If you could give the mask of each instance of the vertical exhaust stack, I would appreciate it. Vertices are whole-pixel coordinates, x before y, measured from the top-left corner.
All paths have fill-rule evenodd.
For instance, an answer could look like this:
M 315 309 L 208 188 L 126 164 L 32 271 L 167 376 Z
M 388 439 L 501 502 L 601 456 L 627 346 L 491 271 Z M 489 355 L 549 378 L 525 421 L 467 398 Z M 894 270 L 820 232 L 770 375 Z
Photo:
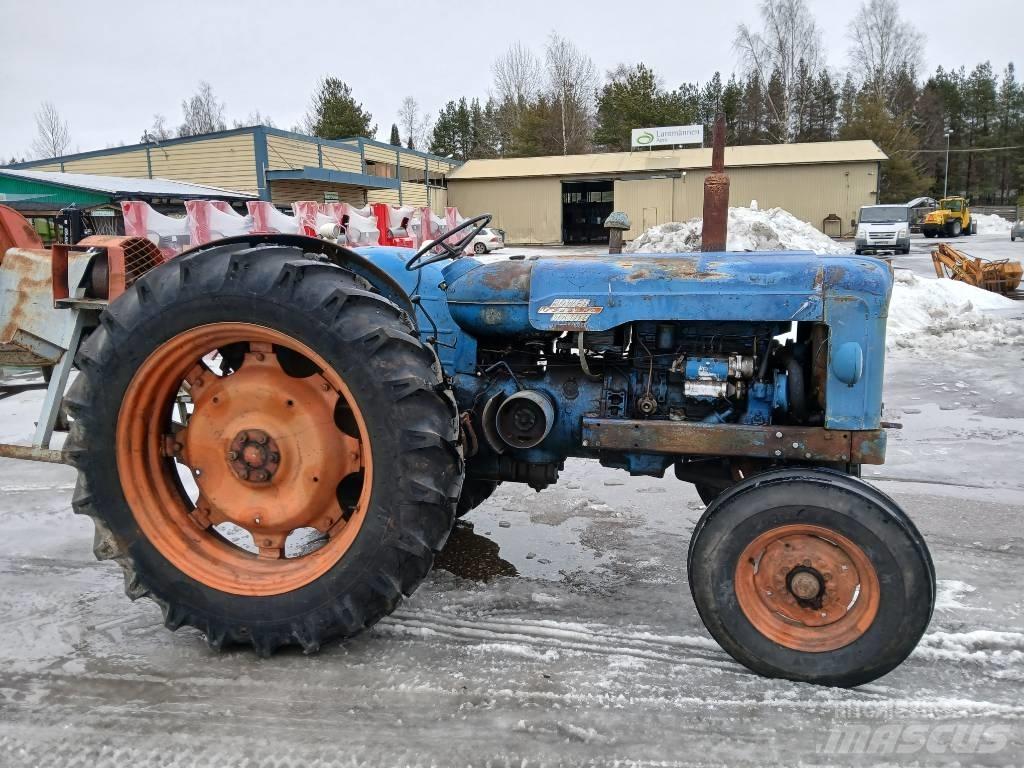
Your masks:
M 712 168 L 704 183 L 702 245 L 702 252 L 726 251 L 727 235 L 730 179 L 725 172 L 724 154 L 726 139 L 726 123 L 724 113 L 719 112 L 716 118 L 713 136 Z

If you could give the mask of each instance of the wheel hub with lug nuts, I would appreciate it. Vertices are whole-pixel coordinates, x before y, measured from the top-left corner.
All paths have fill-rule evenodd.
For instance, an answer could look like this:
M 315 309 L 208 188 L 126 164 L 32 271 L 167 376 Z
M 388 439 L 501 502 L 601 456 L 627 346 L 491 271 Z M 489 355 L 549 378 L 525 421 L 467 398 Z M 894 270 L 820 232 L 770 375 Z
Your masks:
M 227 456 L 229 465 L 239 479 L 254 483 L 265 483 L 272 479 L 280 464 L 280 450 L 275 440 L 262 430 L 256 429 L 246 429 L 238 433 L 232 441 Z
M 251 343 L 239 370 L 221 378 L 198 367 L 189 377 L 194 409 L 187 426 L 173 437 L 183 448 L 176 456 L 192 469 L 200 494 L 193 517 L 202 526 L 228 521 L 250 532 L 262 558 L 283 558 L 286 539 L 292 531 L 309 527 L 327 533 L 345 520 L 335 492 L 343 478 L 360 470 L 363 460 L 360 441 L 338 429 L 333 419 L 339 393 L 320 373 L 297 379 L 283 371 L 278 356 L 270 344 Z
M 765 636 L 781 645 L 801 651 L 819 652 L 837 649 L 852 642 L 869 627 L 878 610 L 880 587 L 875 569 L 862 549 L 837 531 L 814 525 L 791 524 L 768 530 L 751 541 L 741 554 L 736 567 L 735 586 L 738 603 L 750 622 Z

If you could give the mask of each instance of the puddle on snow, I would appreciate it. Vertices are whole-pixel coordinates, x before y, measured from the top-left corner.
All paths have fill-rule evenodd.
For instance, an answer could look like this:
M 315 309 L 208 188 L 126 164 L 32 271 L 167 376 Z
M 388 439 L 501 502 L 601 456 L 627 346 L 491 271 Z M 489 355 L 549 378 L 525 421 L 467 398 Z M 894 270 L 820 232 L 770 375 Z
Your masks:
M 583 535 L 591 521 L 583 517 L 573 517 L 558 525 L 530 521 L 529 516 L 521 511 L 512 511 L 490 502 L 476 509 L 465 519 L 458 522 L 444 549 L 435 560 L 435 567 L 443 569 L 463 578 L 485 581 L 501 576 L 519 576 L 560 582 L 567 573 L 582 569 L 589 570 L 601 565 L 603 556 L 582 543 Z

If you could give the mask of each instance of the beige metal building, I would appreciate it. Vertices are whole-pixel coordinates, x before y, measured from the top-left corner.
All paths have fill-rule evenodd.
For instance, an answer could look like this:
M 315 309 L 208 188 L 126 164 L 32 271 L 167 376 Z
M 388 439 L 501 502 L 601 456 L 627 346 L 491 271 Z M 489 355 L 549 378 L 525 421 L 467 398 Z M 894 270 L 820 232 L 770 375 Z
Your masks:
M 450 159 L 362 138 L 327 140 L 264 126 L 254 126 L 201 135 L 99 150 L 50 159 L 16 164 L 11 168 L 109 176 L 175 180 L 242 192 L 283 205 L 299 200 L 351 202 L 357 206 L 377 202 L 429 207 L 442 214 L 447 203 L 446 176 L 458 164 Z
M 627 212 L 633 227 L 625 237 L 630 240 L 654 225 L 702 216 L 703 181 L 711 166 L 711 149 L 668 150 L 468 161 L 448 176 L 448 200 L 466 216 L 487 212 L 494 214 L 494 225 L 505 230 L 507 242 L 517 244 L 590 243 L 608 240 L 601 223 L 613 209 Z M 860 206 L 876 203 L 880 162 L 888 158 L 874 142 L 865 140 L 777 145 L 738 146 L 726 148 L 726 165 L 731 178 L 731 204 L 744 206 L 757 199 L 760 208 L 781 207 L 831 235 L 850 234 Z M 827 227 L 824 222 L 830 216 L 834 217 Z

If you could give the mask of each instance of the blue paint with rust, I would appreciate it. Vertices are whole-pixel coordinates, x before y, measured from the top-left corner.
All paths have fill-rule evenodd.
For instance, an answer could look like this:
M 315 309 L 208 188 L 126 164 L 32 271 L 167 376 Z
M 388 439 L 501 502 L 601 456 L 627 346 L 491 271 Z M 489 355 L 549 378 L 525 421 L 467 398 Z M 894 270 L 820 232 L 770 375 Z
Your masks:
M 446 373 L 454 379 L 459 402 L 475 402 L 483 390 L 515 390 L 511 377 L 481 376 L 476 366 L 478 341 L 548 337 L 565 330 L 604 331 L 639 321 L 786 323 L 794 321 L 826 323 L 829 328 L 831 358 L 827 365 L 825 426 L 832 429 L 869 430 L 880 428 L 886 316 L 892 287 L 891 271 L 883 262 L 869 257 L 821 256 L 808 252 L 638 254 L 579 257 L 481 259 L 469 257 L 408 273 L 403 267 L 413 252 L 402 248 L 370 247 L 358 251 L 393 276 L 418 303 L 416 319 L 422 336 L 437 336 L 439 357 Z M 553 374 L 529 386 L 546 392 L 556 404 L 557 442 L 576 441 L 571 450 L 545 448 L 552 440 L 524 453 L 525 460 L 541 461 L 549 454 L 580 455 L 581 417 L 594 411 L 599 395 L 592 383 L 577 374 L 579 393 L 572 401 L 565 396 L 562 382 Z M 743 423 L 769 423 L 772 409 L 785 403 L 785 373 L 750 396 Z M 557 309 L 568 299 L 576 302 L 578 314 L 574 328 Z

